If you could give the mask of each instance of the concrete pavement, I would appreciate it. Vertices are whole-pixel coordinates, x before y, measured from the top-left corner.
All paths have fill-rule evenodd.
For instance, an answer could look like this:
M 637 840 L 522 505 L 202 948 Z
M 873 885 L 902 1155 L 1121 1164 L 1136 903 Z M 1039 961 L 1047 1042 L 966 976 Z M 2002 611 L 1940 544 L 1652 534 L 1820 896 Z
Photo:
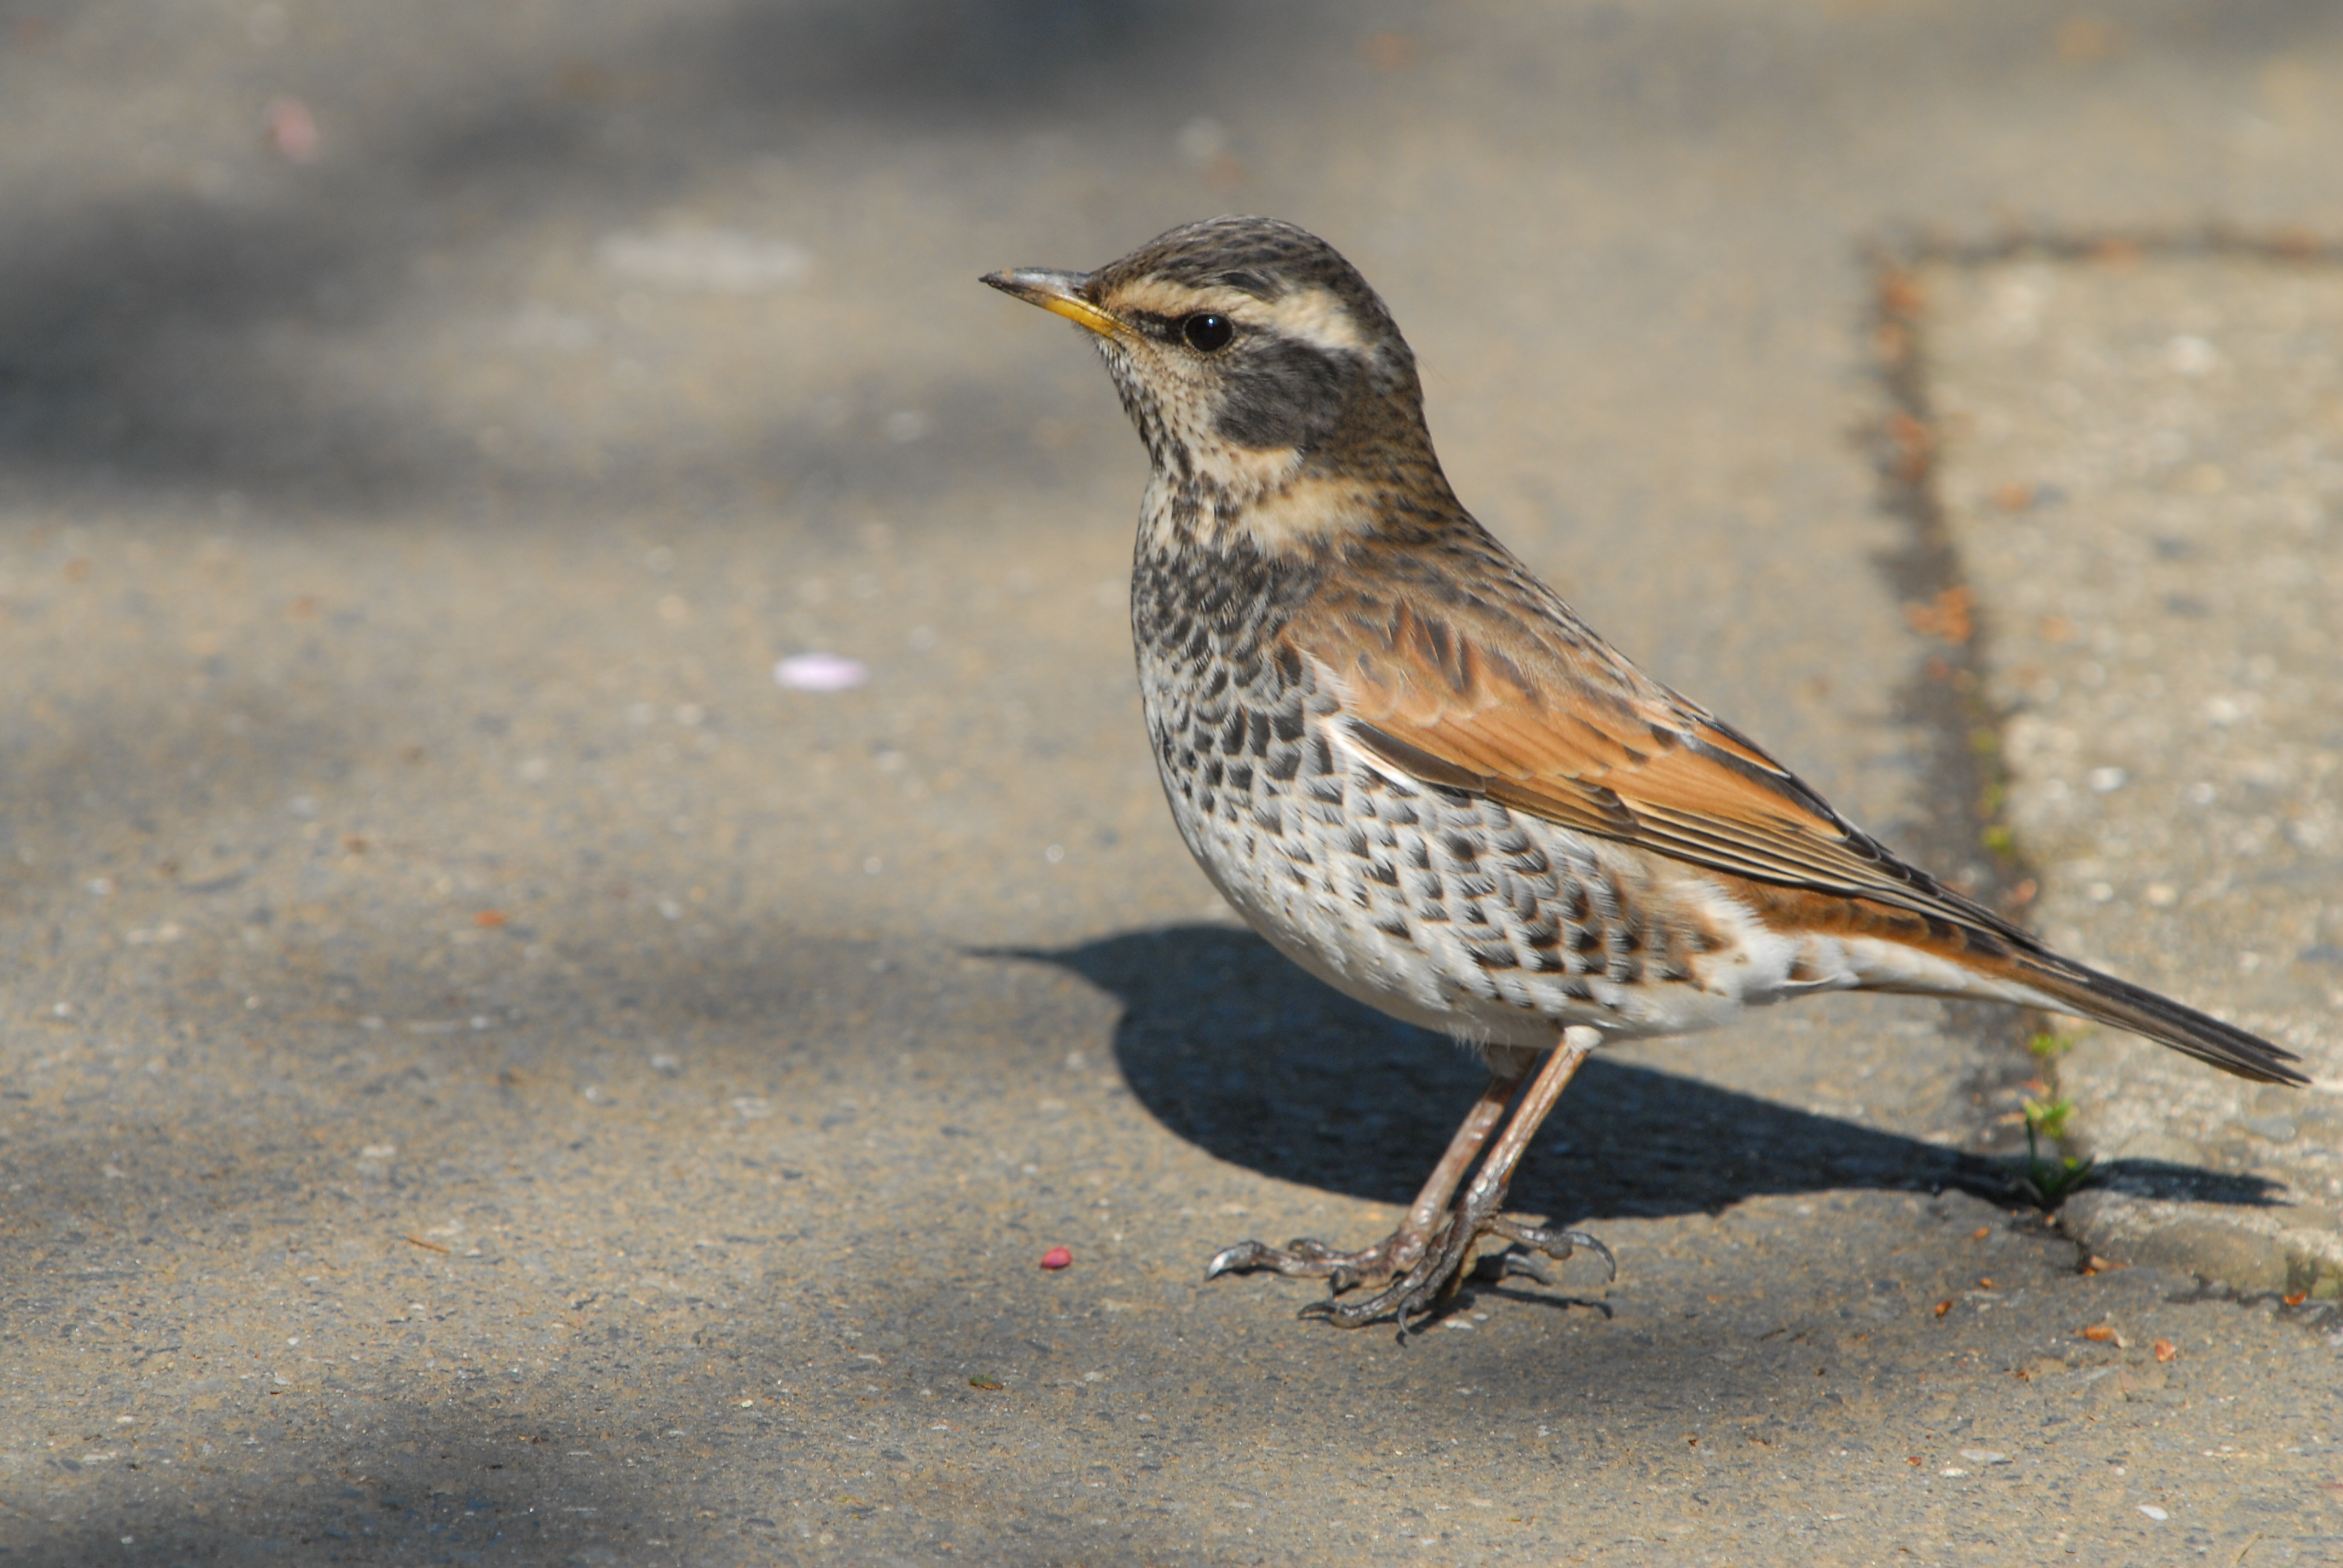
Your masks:
M 2343 1238 L 2337 1234 L 2337 1089 L 2343 1086 L 2343 989 L 2334 923 L 2343 873 L 2333 788 L 2343 676 L 2330 638 L 2343 619 L 2343 464 L 2336 372 L 2343 339 L 2343 285 L 2330 259 L 2231 246 L 2104 247 L 2097 260 L 2032 256 L 1930 272 L 1940 417 L 1947 432 L 1942 486 L 1980 602 L 1991 608 L 1992 703 L 2005 713 L 2011 826 L 2042 870 L 2041 929 L 2056 943 L 2252 1026 L 2304 1056 L 2311 1092 L 2207 1075 L 2134 1039 L 2092 1036 L 2056 1064 L 2059 1091 L 2077 1102 L 2078 1143 L 2108 1165 L 2104 1181 L 2072 1204 L 2067 1223 L 2094 1251 L 2185 1266 L 2238 1287 L 2334 1299 L 2343 1282 Z
M 2343 233 L 2330 164 L 2343 33 L 2328 6 L 2142 5 L 2098 16 L 2012 5 L 1333 7 L 662 4 L 373 8 L 320 4 L 10 9 L 0 54 L 0 1543 L 19 1562 L 1653 1562 L 2318 1560 L 2336 1553 L 2335 1340 L 2319 1303 L 2205 1288 L 2182 1253 L 2097 1274 L 2005 1184 L 2029 1061 L 2016 1018 L 1849 998 L 1590 1066 L 1516 1189 L 1524 1208 L 1587 1223 L 1619 1251 L 1621 1281 L 1482 1293 L 1412 1344 L 1295 1322 L 1296 1284 L 1197 1281 L 1203 1257 L 1240 1234 L 1378 1234 L 1473 1089 L 1471 1064 L 1306 982 L 1224 917 L 1168 829 L 1139 728 L 1121 598 L 1141 457 L 1087 354 L 973 279 L 1003 264 L 1093 265 L 1178 220 L 1229 208 L 1289 215 L 1342 245 L 1387 296 L 1424 364 L 1434 431 L 1460 493 L 1633 656 L 1760 736 L 1855 817 L 1949 873 L 1994 878 L 1908 599 L 1945 577 L 1885 487 L 1872 241 L 2232 221 Z M 2046 849 L 2041 904 L 2117 957 L 2115 917 Z M 860 661 L 867 683 L 832 694 L 781 688 L 775 661 L 816 650 Z M 1951 285 L 1931 295 L 1949 366 L 1990 347 Z M 2196 395 L 2247 423 L 2299 417 L 2237 380 Z M 2299 920 L 2314 892 L 2239 890 L 2237 922 Z M 2196 679 L 2162 637 L 2139 678 Z M 2151 880 L 2145 837 L 2098 879 Z M 2148 320 L 2122 299 L 2060 321 Z

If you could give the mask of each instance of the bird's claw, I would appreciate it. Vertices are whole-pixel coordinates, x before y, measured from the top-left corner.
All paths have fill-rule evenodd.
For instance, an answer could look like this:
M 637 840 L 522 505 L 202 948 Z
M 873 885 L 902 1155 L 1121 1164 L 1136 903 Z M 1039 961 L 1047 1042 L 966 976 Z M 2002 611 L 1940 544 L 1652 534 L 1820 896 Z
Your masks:
M 1454 1293 L 1464 1279 L 1475 1242 L 1484 1236 L 1499 1237 L 1510 1244 L 1504 1251 L 1481 1260 L 1471 1270 L 1475 1275 L 1493 1268 L 1495 1280 L 1522 1275 L 1549 1285 L 1554 1282 L 1535 1254 L 1560 1261 L 1571 1258 L 1582 1247 L 1603 1259 L 1610 1280 L 1617 1280 L 1616 1259 L 1604 1242 L 1584 1231 L 1532 1225 L 1487 1212 L 1475 1213 L 1470 1204 L 1434 1235 L 1421 1260 L 1375 1294 L 1354 1302 L 1338 1302 L 1332 1294 L 1304 1305 L 1298 1315 L 1347 1328 L 1358 1328 L 1386 1318 L 1394 1318 L 1404 1339 L 1410 1317 L 1423 1314 Z
M 1526 1277 L 1549 1287 L 1555 1282 L 1552 1275 L 1535 1257 L 1509 1247 L 1505 1251 L 1479 1258 L 1472 1273 L 1475 1281 L 1494 1283 L 1517 1276 Z
M 1292 1276 L 1324 1278 L 1336 1293 L 1354 1287 L 1380 1264 L 1388 1271 L 1389 1241 L 1357 1252 L 1341 1252 L 1323 1241 L 1310 1238 L 1295 1238 L 1280 1249 L 1250 1239 L 1217 1252 L 1208 1262 L 1205 1277 L 1208 1281 L 1224 1274 L 1269 1270 Z
M 1204 1278 L 1209 1281 L 1231 1272 L 1246 1272 L 1259 1267 L 1268 1266 L 1273 1250 L 1256 1241 L 1248 1240 L 1222 1250 L 1209 1261 Z
M 1484 1226 L 1488 1232 L 1503 1237 L 1513 1243 L 1560 1261 L 1571 1259 L 1577 1248 L 1584 1248 L 1596 1254 L 1605 1262 L 1608 1281 L 1616 1282 L 1617 1261 L 1607 1245 L 1592 1234 L 1578 1231 L 1532 1226 L 1500 1218 L 1493 1218 Z M 1523 1255 L 1508 1251 L 1504 1256 L 1517 1259 Z M 1525 1269 L 1518 1271 L 1534 1272 Z

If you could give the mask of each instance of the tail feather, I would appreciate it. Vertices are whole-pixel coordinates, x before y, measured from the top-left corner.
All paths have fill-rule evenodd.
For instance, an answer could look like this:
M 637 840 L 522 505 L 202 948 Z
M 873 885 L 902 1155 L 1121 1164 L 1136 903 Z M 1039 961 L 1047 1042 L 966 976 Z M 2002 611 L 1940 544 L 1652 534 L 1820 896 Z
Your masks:
M 1722 879 L 1737 906 L 1782 938 L 1810 945 L 1790 979 L 1820 950 L 1832 956 L 1813 966 L 1858 989 L 1954 997 L 1986 997 L 2077 1014 L 2144 1036 L 2237 1076 L 2267 1082 L 2307 1087 L 2310 1080 L 2290 1066 L 2298 1057 L 2244 1030 L 2052 952 L 2037 939 L 1957 896 L 1937 889 L 1936 912 L 1745 879 Z
M 2298 1057 L 2253 1034 L 2149 990 L 2047 954 L 2020 957 L 2012 965 L 2016 979 L 2052 999 L 2060 1009 L 2141 1035 L 2245 1079 L 2305 1087 L 2310 1080 L 2289 1065 Z

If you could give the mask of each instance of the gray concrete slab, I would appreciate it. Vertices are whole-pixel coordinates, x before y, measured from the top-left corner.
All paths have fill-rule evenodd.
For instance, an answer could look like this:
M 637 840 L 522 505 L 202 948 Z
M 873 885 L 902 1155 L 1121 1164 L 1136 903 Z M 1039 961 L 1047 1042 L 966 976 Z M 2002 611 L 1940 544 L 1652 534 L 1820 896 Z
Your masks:
M 0 1543 L 15 1561 L 1016 1562 L 1969 1560 L 2333 1554 L 2335 1347 L 2308 1310 L 2207 1295 L 2179 1271 L 2077 1272 L 2074 1245 L 2007 1201 L 1997 1167 L 2025 1067 L 2015 1026 L 1892 1000 L 1816 1007 L 1591 1066 L 1518 1189 L 1525 1206 L 1594 1224 L 1621 1252 L 1617 1286 L 1491 1293 L 1410 1346 L 1294 1323 L 1292 1284 L 1196 1281 L 1202 1257 L 1240 1232 L 1374 1234 L 1473 1089 L 1470 1064 L 1305 982 L 1222 917 L 1163 820 L 1136 716 L 1120 594 L 1141 461 L 1093 363 L 974 276 L 1006 263 L 1094 263 L 1181 219 L 1231 207 L 1281 212 L 1326 232 L 1385 290 L 1426 365 L 1434 428 L 1461 492 L 1630 652 L 1760 735 L 1858 818 L 1955 870 L 1975 845 L 1930 779 L 1945 750 L 1893 568 L 1911 531 L 1879 502 L 1865 241 L 1898 226 L 2236 219 L 2343 228 L 2329 154 L 2343 34 L 2325 5 L 2137 5 L 2109 25 L 2015 5 L 1675 8 L 634 4 L 381 8 L 316 4 L 12 9 L 0 54 Z M 777 687 L 773 662 L 813 649 L 861 659 L 869 683 L 828 696 Z
M 2150 256 L 2118 251 L 2098 263 L 2029 258 L 1928 272 L 1932 377 L 1946 438 L 1940 482 L 1953 528 L 1989 618 L 1990 701 L 2006 711 L 2007 819 L 2040 871 L 2042 930 L 2061 946 L 2244 1022 L 2301 1054 L 2317 1087 L 2307 1092 L 2227 1080 L 2133 1039 L 2093 1035 L 2057 1063 L 2059 1088 L 2077 1101 L 2077 1146 L 2107 1163 L 2105 1180 L 2071 1208 L 2073 1226 L 2096 1250 L 2185 1266 L 2244 1287 L 2335 1297 L 2343 1283 L 2338 1091 L 2343 1091 L 2343 834 L 2332 781 L 2343 755 L 2343 664 L 2334 637 L 2343 619 L 2343 276 L 2333 267 L 2243 253 Z M 2190 1201 L 2204 1188 L 2228 1190 L 2227 1202 Z

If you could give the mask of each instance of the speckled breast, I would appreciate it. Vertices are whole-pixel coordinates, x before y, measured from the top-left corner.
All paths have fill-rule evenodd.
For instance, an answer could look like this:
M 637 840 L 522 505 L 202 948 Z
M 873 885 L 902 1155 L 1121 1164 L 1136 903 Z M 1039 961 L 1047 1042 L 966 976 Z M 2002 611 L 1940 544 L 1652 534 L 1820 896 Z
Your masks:
M 1548 1047 L 1566 1025 L 1590 1022 L 1618 1035 L 1671 1032 L 1709 1022 L 1678 934 L 1650 913 L 1664 894 L 1648 885 L 1645 864 L 1623 850 L 1487 801 L 1406 779 L 1374 762 L 1341 732 L 1338 703 L 1283 636 L 1292 606 L 1309 591 L 1308 567 L 1142 550 L 1133 578 L 1133 622 L 1144 707 L 1161 776 L 1180 833 L 1210 878 L 1251 924 L 1289 957 L 1346 993 L 1396 1016 L 1472 1040 Z

